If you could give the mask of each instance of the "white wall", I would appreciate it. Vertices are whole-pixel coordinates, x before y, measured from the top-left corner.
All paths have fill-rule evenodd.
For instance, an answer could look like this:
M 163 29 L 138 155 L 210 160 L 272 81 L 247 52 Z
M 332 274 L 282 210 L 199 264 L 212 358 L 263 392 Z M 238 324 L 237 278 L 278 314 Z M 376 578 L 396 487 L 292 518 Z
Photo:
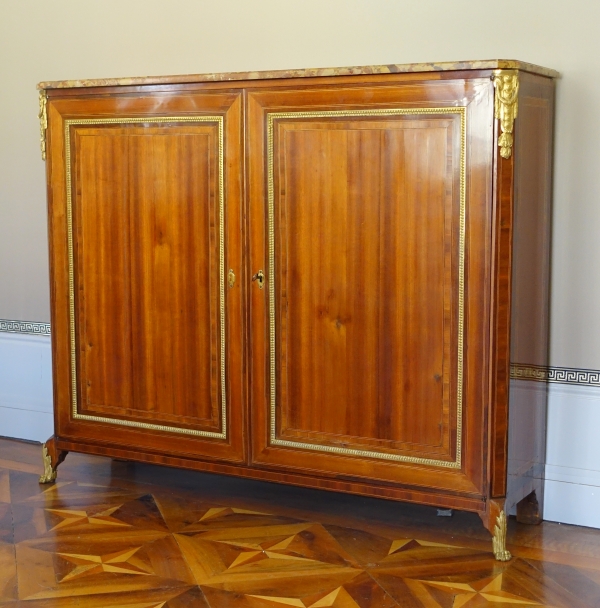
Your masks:
M 596 314 L 600 293 L 600 112 L 597 105 L 600 98 L 600 3 L 587 0 L 505 0 L 501 3 L 484 0 L 306 0 L 297 3 L 278 0 L 94 0 L 54 0 L 46 2 L 0 0 L 0 308 L 0 318 L 49 321 L 49 297 L 47 267 L 44 166 L 39 156 L 36 82 L 43 80 L 127 76 L 497 58 L 516 58 L 557 69 L 564 75 L 558 83 L 552 288 L 551 365 L 600 369 L 600 315 Z M 569 474 L 562 469 L 600 472 L 600 455 L 593 449 L 595 439 L 586 435 L 600 412 L 600 398 L 561 392 L 553 386 L 550 411 L 549 464 L 553 479 L 563 491 Z M 574 444 L 588 446 L 575 460 L 571 450 Z M 573 444 L 563 444 L 567 436 Z
M 27 0 L 0 2 L 0 227 L 0 318 L 47 321 L 49 317 L 46 240 L 44 167 L 39 155 L 36 83 L 41 80 L 159 74 L 497 58 L 516 58 L 558 69 L 564 75 L 558 84 L 551 355 L 552 365 L 600 369 L 600 318 L 595 309 L 600 297 L 600 204 L 600 171 L 596 170 L 600 156 L 600 77 L 599 3 L 586 0 L 506 0 L 501 3 L 484 0 L 305 0 L 296 3 L 277 0 L 111 0 L 54 0 L 47 5 Z
M 545 483 L 545 494 L 546 498 L 544 518 L 548 520 L 600 528 L 600 441 L 598 441 L 598 431 L 600 427 L 600 387 L 594 387 L 559 384 L 551 385 L 549 396 Z
M 36 441 L 46 441 L 53 433 L 52 394 L 52 377 L 50 336 L 41 336 L 0 332 L 0 436 L 11 437 Z

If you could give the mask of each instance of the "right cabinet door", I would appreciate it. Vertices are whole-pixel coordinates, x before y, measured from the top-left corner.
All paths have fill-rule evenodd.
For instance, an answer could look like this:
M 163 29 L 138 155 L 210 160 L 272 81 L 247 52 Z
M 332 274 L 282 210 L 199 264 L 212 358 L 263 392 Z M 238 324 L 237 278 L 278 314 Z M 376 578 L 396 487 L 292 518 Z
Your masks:
M 492 135 L 492 89 L 489 78 L 356 86 L 352 84 L 248 93 L 251 273 L 264 272 L 264 284 L 254 281 L 251 298 L 251 351 L 253 440 L 252 459 L 255 465 L 445 489 L 480 495 L 485 485 L 485 425 L 490 260 Z

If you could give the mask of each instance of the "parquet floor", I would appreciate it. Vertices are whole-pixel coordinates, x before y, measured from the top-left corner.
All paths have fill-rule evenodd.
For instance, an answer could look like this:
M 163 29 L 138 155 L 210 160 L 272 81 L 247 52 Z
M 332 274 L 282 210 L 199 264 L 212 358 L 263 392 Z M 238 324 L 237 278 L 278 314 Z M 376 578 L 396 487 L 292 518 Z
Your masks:
M 71 454 L 60 468 L 56 485 L 38 486 L 41 462 L 39 445 L 0 439 L 0 606 L 10 608 L 84 607 L 161 608 L 298 608 L 488 607 L 549 606 L 575 608 L 600 607 L 600 531 L 545 522 L 536 528 L 509 521 L 509 547 L 515 557 L 508 563 L 495 562 L 489 537 L 476 515 L 457 513 L 451 518 L 437 518 L 435 509 L 163 468 Z

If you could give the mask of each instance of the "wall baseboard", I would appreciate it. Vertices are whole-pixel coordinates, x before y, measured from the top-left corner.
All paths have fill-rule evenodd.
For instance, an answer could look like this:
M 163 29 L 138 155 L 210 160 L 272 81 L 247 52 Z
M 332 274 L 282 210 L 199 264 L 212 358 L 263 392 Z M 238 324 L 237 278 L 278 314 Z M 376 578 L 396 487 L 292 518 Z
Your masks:
M 44 335 L 33 335 L 25 333 L 0 332 L 0 436 L 4 436 L 36 441 L 46 441 L 53 433 L 53 406 L 51 352 L 50 336 Z
M 4 437 L 14 438 L 44 443 L 53 433 L 53 414 L 29 410 L 0 407 L 0 434 Z
M 600 426 L 600 387 L 595 385 L 560 384 L 549 385 L 545 479 L 545 494 L 544 519 L 564 523 L 600 528 L 600 441 L 598 441 L 598 430 Z
M 549 480 L 545 480 L 545 497 L 544 520 L 600 529 L 600 486 L 592 486 Z

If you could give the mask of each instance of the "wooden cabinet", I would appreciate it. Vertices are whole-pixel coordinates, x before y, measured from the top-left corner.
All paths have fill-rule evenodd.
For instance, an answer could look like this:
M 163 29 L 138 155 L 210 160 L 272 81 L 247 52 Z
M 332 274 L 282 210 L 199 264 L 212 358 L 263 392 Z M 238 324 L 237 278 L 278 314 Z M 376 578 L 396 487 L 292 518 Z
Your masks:
M 505 560 L 503 511 L 533 489 L 541 500 L 542 482 L 517 483 L 506 504 L 510 332 L 522 366 L 547 364 L 548 267 L 554 73 L 526 63 L 494 61 L 432 66 L 392 66 L 344 70 L 212 75 L 41 84 L 42 147 L 47 148 L 56 424 L 54 437 L 47 443 L 47 481 L 55 477 L 57 463 L 71 450 L 475 511 L 494 535 L 497 558 Z M 544 435 L 537 427 L 538 440 L 517 476 L 532 477 Z M 513 408 L 510 422 L 527 418 Z

